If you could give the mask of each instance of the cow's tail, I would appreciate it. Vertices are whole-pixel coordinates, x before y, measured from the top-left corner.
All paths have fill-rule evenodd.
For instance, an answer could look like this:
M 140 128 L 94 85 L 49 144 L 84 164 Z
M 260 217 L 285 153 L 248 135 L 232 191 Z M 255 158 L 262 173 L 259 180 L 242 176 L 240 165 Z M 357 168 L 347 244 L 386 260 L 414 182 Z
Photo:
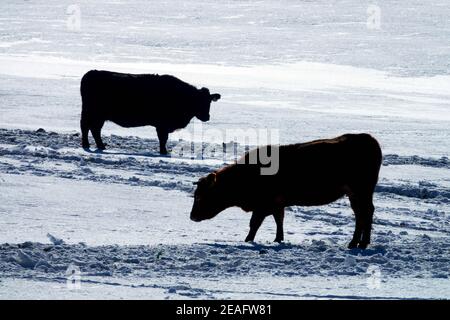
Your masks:
M 95 79 L 98 72 L 97 70 L 91 70 L 84 74 L 81 80 L 80 87 L 80 92 L 82 99 L 86 99 L 89 93 L 92 89 L 92 84 L 95 83 Z M 90 90 L 88 89 L 91 88 Z
M 382 162 L 382 153 L 380 145 L 375 138 L 368 134 L 364 133 L 365 134 L 354 134 L 348 135 L 347 145 L 348 147 L 347 152 L 352 158 L 351 162 L 353 170 L 357 171 L 356 175 L 357 175 L 358 184 L 362 183 L 367 192 L 372 193 L 375 189 L 379 177 L 379 173 Z
M 92 76 L 93 71 L 91 70 L 84 75 L 81 80 L 80 89 L 81 99 L 82 103 L 81 112 L 80 125 L 82 141 L 82 148 L 89 148 L 88 133 L 89 135 L 89 121 L 88 114 L 89 110 L 88 103 L 88 92 L 90 79 Z
M 365 153 L 363 155 L 367 168 L 367 172 L 369 176 L 370 181 L 374 189 L 378 181 L 380 168 L 382 164 L 382 152 L 381 147 L 378 141 L 374 137 L 369 134 L 362 134 L 358 135 L 360 146 L 360 150 Z

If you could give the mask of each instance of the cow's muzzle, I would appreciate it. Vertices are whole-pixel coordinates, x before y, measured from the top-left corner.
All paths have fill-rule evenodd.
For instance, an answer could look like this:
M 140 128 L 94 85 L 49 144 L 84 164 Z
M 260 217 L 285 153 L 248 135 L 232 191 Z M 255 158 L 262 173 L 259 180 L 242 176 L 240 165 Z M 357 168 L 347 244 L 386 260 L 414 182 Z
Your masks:
M 210 116 L 209 114 L 207 115 L 201 116 L 197 116 L 198 119 L 204 122 L 208 121 L 210 120 Z
M 190 219 L 195 222 L 199 222 L 203 220 L 199 219 L 201 218 L 193 217 L 191 215 Z

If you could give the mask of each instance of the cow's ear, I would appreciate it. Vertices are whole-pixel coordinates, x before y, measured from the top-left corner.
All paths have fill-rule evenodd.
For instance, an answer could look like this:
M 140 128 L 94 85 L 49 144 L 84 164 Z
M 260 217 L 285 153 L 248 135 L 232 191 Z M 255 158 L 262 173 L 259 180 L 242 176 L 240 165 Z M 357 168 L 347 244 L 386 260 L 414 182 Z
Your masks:
M 217 176 L 215 172 L 210 174 L 207 177 L 208 184 L 209 186 L 213 186 L 216 182 L 217 180 Z
M 221 97 L 221 95 L 217 93 L 213 94 L 210 95 L 211 100 L 215 102 L 216 101 L 218 101 Z

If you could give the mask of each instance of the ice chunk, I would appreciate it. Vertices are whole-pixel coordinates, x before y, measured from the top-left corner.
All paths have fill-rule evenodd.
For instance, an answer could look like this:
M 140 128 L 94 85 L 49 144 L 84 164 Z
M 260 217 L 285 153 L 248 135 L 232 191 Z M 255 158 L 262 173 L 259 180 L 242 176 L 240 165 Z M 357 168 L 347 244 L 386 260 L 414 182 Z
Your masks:
M 57 238 L 49 233 L 48 232 L 47 236 L 51 242 L 55 245 L 60 245 L 64 244 L 64 241 L 61 239 Z
M 15 260 L 18 264 L 25 268 L 33 269 L 37 263 L 37 260 L 30 256 L 30 255 L 19 249 L 16 257 Z

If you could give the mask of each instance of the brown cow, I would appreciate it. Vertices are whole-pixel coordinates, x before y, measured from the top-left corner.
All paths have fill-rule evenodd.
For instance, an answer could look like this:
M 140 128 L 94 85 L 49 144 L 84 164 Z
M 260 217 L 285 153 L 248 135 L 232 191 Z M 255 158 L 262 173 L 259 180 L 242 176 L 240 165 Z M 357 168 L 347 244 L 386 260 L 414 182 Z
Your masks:
M 200 179 L 194 197 L 194 202 L 190 217 L 194 222 L 212 218 L 225 209 L 236 206 L 248 212 L 252 211 L 249 234 L 244 241 L 253 241 L 257 231 L 266 216 L 273 215 L 277 226 L 275 242 L 283 241 L 283 230 L 284 208 L 292 205 L 307 206 L 325 205 L 337 200 L 345 195 L 349 197 L 351 206 L 355 214 L 356 225 L 353 237 L 348 247 L 365 249 L 370 242 L 371 227 L 374 208 L 372 200 L 382 160 L 381 148 L 376 140 L 368 134 L 346 134 L 332 139 L 315 140 L 311 142 L 273 147 L 267 146 L 252 150 L 236 163 L 225 167 Z M 271 175 L 261 175 L 262 161 L 250 161 L 254 155 L 268 152 L 268 149 L 278 148 L 278 171 Z

